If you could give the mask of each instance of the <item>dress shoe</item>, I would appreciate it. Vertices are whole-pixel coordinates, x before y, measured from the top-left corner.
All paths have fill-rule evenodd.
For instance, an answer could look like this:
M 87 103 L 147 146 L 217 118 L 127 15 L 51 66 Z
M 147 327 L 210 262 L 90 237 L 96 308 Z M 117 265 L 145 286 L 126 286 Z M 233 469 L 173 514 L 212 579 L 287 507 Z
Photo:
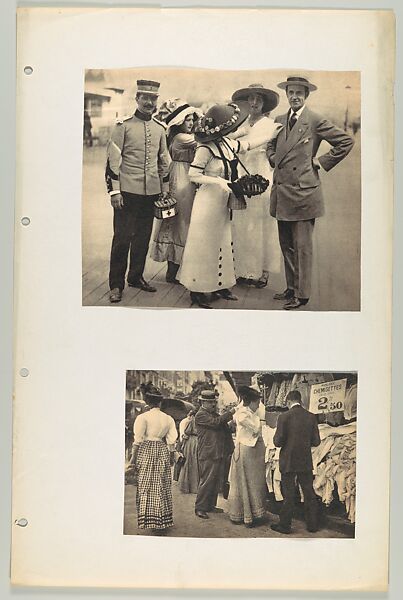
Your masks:
M 244 277 L 240 277 L 236 278 L 236 283 L 239 285 L 243 285 L 247 283 L 247 279 Z
M 221 289 L 223 290 L 218 290 L 214 292 L 214 295 L 230 301 L 238 301 L 238 297 L 233 294 L 230 289 Z
M 319 528 L 317 527 L 307 527 L 307 531 L 311 533 L 315 533 L 318 532 Z
M 180 284 L 180 281 L 174 277 L 166 275 L 166 279 L 165 277 L 167 283 L 176 284 Z
M 203 519 L 209 519 L 209 518 L 208 514 L 204 511 L 196 510 L 195 513 L 196 516 Z
M 273 295 L 273 299 L 278 300 L 290 300 L 294 298 L 294 290 L 289 288 L 288 288 L 281 293 L 277 293 Z
M 224 510 L 218 507 L 214 507 L 209 511 L 207 512 L 216 513 L 223 513 L 224 511 Z
M 285 304 L 284 303 L 283 309 L 287 310 L 291 310 L 298 309 L 298 308 L 307 304 L 309 300 L 309 298 L 293 298 Z
M 279 524 L 273 524 L 271 525 L 271 529 L 279 533 L 286 534 L 290 534 L 291 532 L 291 528 L 287 528 L 278 523 Z
M 133 287 L 138 288 L 146 292 L 156 292 L 156 288 L 155 288 L 148 283 L 141 277 L 138 281 L 132 282 L 128 282 L 129 287 Z
M 191 304 L 192 307 L 195 304 L 204 309 L 212 309 L 213 307 L 208 303 L 204 294 L 203 293 L 195 292 L 190 292 Z
M 269 278 L 269 272 L 265 271 L 264 271 L 260 277 L 258 278 L 260 279 L 255 280 L 253 285 L 258 289 L 261 289 L 267 286 Z
M 122 299 L 122 290 L 119 288 L 113 288 L 110 292 L 109 299 L 111 303 L 117 303 L 121 301 Z

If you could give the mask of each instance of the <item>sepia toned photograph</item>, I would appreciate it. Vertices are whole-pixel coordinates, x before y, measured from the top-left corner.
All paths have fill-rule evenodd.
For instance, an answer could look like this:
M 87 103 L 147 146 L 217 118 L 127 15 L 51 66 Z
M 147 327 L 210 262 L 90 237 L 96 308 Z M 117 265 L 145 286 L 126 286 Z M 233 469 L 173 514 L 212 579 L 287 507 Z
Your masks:
M 124 534 L 200 538 L 355 538 L 356 503 L 357 372 L 189 371 L 144 371 L 128 370 L 126 374 Z
M 166 68 L 90 69 L 85 71 L 83 120 L 82 223 L 82 305 L 89 306 L 316 311 L 360 311 L 361 225 L 361 101 L 360 72 L 348 71 L 215 70 Z

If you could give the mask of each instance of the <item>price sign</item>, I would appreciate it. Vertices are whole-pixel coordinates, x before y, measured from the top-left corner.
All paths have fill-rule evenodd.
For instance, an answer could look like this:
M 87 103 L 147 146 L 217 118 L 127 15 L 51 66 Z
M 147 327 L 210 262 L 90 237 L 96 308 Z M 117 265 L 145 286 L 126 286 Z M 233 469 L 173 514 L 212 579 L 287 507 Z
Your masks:
M 309 410 L 314 414 L 342 411 L 344 410 L 345 393 L 346 387 L 347 379 L 340 380 L 316 384 L 312 384 L 311 388 Z

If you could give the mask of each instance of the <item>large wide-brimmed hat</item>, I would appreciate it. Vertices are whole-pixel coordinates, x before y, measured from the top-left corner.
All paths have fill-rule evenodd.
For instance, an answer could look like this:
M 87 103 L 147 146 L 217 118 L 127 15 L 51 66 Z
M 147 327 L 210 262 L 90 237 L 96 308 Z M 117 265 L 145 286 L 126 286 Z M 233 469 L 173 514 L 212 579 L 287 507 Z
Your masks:
M 247 118 L 249 114 L 249 107 L 244 103 L 238 104 L 234 102 L 229 104 L 217 104 L 211 107 L 204 116 L 199 119 L 195 128 L 195 137 L 198 142 L 205 142 L 215 140 L 220 138 L 236 130 Z
M 172 112 L 166 117 L 165 122 L 168 128 L 168 129 L 174 126 L 178 126 L 183 124 L 187 116 L 191 115 L 195 115 L 195 119 L 200 118 L 203 114 L 201 110 L 197 108 L 190 105 L 182 100 Z
M 159 96 L 159 91 L 160 83 L 155 81 L 147 80 L 137 80 L 137 93 L 155 95 Z
M 286 90 L 289 85 L 296 84 L 301 85 L 307 88 L 309 92 L 317 90 L 317 86 L 308 81 L 306 78 L 298 76 L 289 76 L 286 81 L 281 82 L 278 84 L 278 88 Z
M 272 90 L 264 87 L 263 84 L 258 83 L 254 83 L 245 88 L 242 88 L 234 92 L 232 96 L 232 101 L 247 101 L 249 96 L 252 94 L 260 94 L 263 99 L 263 107 L 262 112 L 264 113 L 269 112 L 277 106 L 279 102 L 279 94 Z

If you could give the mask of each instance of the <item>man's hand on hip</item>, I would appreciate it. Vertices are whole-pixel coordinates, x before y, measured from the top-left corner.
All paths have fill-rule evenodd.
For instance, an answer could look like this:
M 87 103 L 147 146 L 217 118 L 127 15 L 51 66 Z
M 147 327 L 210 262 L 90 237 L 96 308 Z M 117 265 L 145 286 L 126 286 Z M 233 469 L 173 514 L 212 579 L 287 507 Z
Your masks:
M 124 204 L 123 197 L 120 193 L 110 196 L 112 197 L 110 198 L 112 207 L 116 209 L 122 209 Z

